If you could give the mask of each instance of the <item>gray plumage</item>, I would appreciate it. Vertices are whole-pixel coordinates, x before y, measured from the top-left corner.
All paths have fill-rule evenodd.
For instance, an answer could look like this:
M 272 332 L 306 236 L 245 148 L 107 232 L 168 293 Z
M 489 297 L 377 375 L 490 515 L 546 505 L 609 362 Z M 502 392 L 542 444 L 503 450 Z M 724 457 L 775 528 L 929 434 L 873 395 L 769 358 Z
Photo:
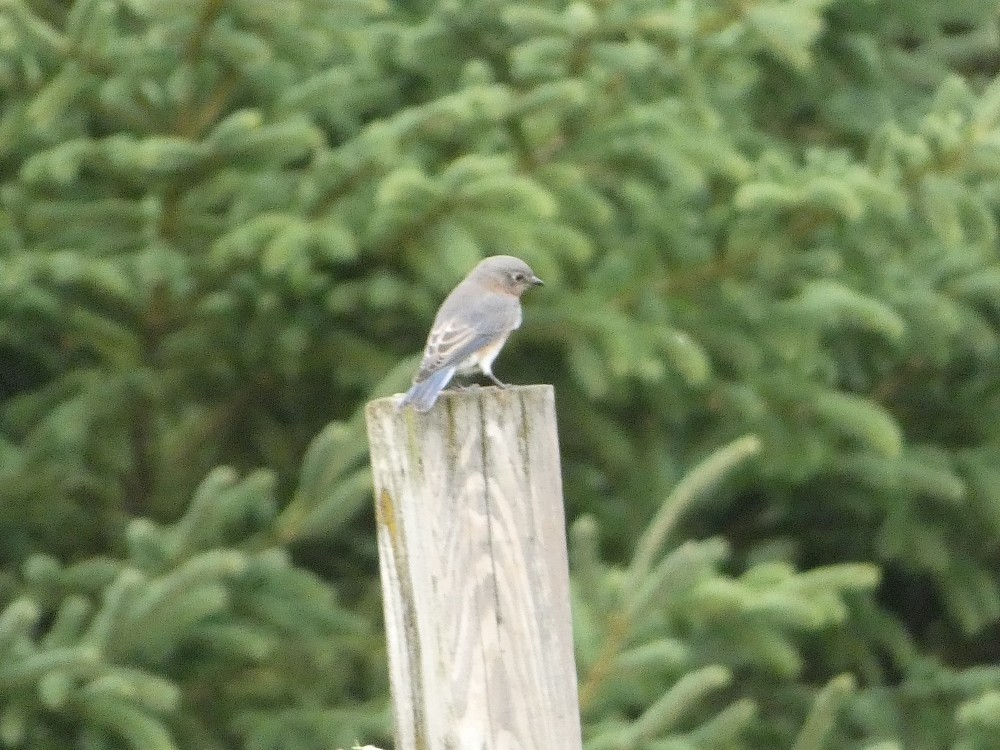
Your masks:
M 428 411 L 456 372 L 466 374 L 478 368 L 499 387 L 506 386 L 492 374 L 492 363 L 511 332 L 520 326 L 521 320 L 520 296 L 528 289 L 543 284 L 529 266 L 516 257 L 502 255 L 485 258 L 454 288 L 439 308 L 427 340 L 422 361 L 411 387 L 398 406 L 412 405 L 419 411 Z

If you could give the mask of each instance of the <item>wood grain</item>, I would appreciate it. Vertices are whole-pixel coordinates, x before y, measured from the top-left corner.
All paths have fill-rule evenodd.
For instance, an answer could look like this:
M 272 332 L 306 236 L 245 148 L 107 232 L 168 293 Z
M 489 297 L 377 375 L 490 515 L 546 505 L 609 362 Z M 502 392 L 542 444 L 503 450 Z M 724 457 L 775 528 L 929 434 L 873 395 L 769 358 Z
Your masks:
M 407 408 L 398 412 L 392 398 L 370 402 L 366 413 L 375 485 L 381 571 L 398 750 L 580 750 L 581 742 L 569 598 L 565 530 L 553 387 L 549 386 L 510 386 L 444 394 L 436 406 L 424 415 Z

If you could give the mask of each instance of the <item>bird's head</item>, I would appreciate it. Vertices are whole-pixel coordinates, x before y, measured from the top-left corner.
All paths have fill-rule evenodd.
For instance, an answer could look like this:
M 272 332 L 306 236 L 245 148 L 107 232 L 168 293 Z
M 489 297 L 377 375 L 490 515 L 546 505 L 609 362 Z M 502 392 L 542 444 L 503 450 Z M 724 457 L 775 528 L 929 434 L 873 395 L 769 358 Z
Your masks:
M 477 265 L 471 274 L 481 279 L 484 284 L 498 291 L 518 296 L 532 287 L 543 285 L 542 281 L 525 262 L 513 256 L 499 255 L 486 258 Z

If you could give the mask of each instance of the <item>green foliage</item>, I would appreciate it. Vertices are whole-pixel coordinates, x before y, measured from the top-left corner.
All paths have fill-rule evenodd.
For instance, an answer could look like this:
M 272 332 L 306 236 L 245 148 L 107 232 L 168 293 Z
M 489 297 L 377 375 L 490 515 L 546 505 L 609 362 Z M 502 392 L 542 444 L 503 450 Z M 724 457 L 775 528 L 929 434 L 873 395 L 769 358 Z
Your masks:
M 2 0 L 0 25 L 0 745 L 15 747 L 315 748 L 385 739 L 388 722 L 361 404 L 405 387 L 437 303 L 483 254 L 517 253 L 546 280 L 496 367 L 505 380 L 557 385 L 587 741 L 594 748 L 996 748 L 1000 609 L 1000 264 L 1000 93 L 995 3 L 978 0 L 435 1 L 319 0 Z
M 356 696 L 367 691 L 374 699 L 386 689 L 380 676 L 369 684 L 346 665 L 368 659 L 374 636 L 371 623 L 343 606 L 321 578 L 293 564 L 286 552 L 263 541 L 277 522 L 272 473 L 258 472 L 239 480 L 231 470 L 216 470 L 202 483 L 186 513 L 175 524 L 160 526 L 141 518 L 131 522 L 125 532 L 123 557 L 94 557 L 64 566 L 51 556 L 37 554 L 26 559 L 19 577 L 7 581 L 5 595 L 11 601 L 0 615 L 0 696 L 5 707 L 0 715 L 0 736 L 5 747 L 56 748 L 79 742 L 88 747 L 126 747 L 170 750 L 179 747 L 226 747 L 231 740 L 248 747 L 315 747 L 349 743 L 357 731 L 385 733 L 388 719 L 380 702 L 369 707 Z M 342 705 L 342 709 L 308 713 L 303 721 L 303 704 Z

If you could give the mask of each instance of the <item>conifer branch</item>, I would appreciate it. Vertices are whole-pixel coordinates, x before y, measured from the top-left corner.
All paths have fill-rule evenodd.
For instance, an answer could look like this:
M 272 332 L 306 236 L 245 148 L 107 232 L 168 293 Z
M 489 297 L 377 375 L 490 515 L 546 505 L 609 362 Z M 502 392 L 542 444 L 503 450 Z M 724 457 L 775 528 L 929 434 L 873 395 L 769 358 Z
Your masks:
M 633 625 L 627 618 L 625 614 L 615 613 L 610 618 L 606 629 L 604 642 L 598 655 L 588 670 L 579 687 L 579 700 L 581 713 L 586 714 L 587 710 L 610 675 L 624 643 Z
M 638 584 L 646 579 L 663 544 L 681 516 L 695 500 L 719 483 L 723 477 L 749 458 L 759 453 L 763 447 L 761 441 L 756 435 L 747 435 L 716 451 L 686 474 L 666 499 L 638 542 L 628 573 L 628 579 Z
M 631 631 L 645 593 L 652 589 L 646 584 L 652 573 L 653 562 L 670 532 L 685 510 L 701 495 L 720 481 L 724 475 L 762 449 L 760 438 L 750 435 L 733 442 L 709 456 L 686 475 L 666 499 L 640 539 L 634 556 L 625 578 L 629 583 L 621 593 L 622 603 L 610 617 L 601 650 L 589 669 L 580 687 L 580 710 L 586 710 L 600 687 L 608 677 L 621 650 Z
M 812 708 L 793 745 L 791 750 L 822 750 L 829 745 L 827 741 L 834 726 L 837 714 L 855 687 L 855 680 L 851 675 L 843 674 L 831 680 L 814 699 Z

